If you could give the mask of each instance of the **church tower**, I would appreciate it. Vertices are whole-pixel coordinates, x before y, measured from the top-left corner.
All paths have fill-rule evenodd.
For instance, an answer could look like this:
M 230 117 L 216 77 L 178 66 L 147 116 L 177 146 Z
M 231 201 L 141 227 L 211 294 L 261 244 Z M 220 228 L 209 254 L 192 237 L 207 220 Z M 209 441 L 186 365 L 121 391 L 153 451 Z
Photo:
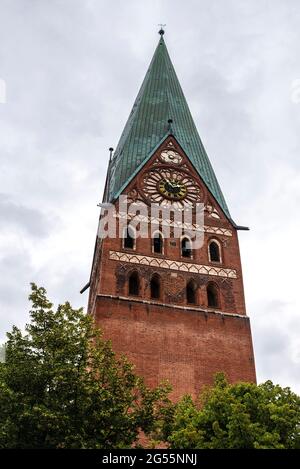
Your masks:
M 198 133 L 168 53 L 161 29 L 159 42 L 115 152 L 111 152 L 100 219 L 102 228 L 107 228 L 108 212 L 113 210 L 110 220 L 117 234 L 110 236 L 97 236 L 90 281 L 83 290 L 90 288 L 88 310 L 104 333 L 105 338 L 111 339 L 114 351 L 124 353 L 135 366 L 137 374 L 144 376 L 147 384 L 153 386 L 167 378 L 173 386 L 173 398 L 177 399 L 185 393 L 191 393 L 195 398 L 203 385 L 211 384 L 215 373 L 223 370 L 231 382 L 244 381 L 255 382 L 255 368 L 249 319 L 246 313 L 237 230 L 246 228 L 237 226 L 232 219 L 216 177 Z M 134 214 L 123 209 L 120 195 L 137 209 Z M 141 225 L 145 233 L 141 237 Z

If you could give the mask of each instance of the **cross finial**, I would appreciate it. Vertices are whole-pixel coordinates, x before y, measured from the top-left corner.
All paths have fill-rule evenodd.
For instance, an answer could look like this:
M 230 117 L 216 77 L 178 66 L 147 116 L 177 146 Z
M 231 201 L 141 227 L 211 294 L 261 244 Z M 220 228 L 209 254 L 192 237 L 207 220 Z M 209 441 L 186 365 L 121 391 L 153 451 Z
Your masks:
M 167 25 L 165 24 L 159 24 L 160 28 L 159 33 L 162 37 L 163 36 L 165 32 L 163 28 Z

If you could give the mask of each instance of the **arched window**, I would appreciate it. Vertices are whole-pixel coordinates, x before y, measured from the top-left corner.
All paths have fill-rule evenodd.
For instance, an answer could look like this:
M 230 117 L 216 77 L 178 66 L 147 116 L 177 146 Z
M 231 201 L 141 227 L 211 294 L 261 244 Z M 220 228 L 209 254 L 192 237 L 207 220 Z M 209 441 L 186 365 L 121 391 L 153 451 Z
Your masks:
M 216 240 L 212 240 L 209 244 L 209 261 L 212 262 L 221 262 L 221 250 L 220 245 Z
M 191 242 L 189 238 L 185 237 L 181 239 L 181 255 L 182 257 L 191 258 L 192 256 Z
M 160 280 L 159 276 L 155 274 L 151 279 L 150 285 L 151 297 L 153 299 L 159 299 L 160 297 Z
M 135 295 L 135 296 L 139 295 L 139 280 L 138 273 L 136 272 L 132 272 L 129 277 L 129 285 L 128 292 L 129 290 L 129 295 Z
M 163 238 L 161 233 L 159 232 L 155 232 L 153 235 L 153 252 L 155 253 L 162 254 L 163 252 Z
M 125 228 L 124 229 L 123 244 L 124 248 L 129 249 L 134 249 L 135 245 L 135 234 L 133 228 L 129 226 L 128 226 Z
M 195 282 L 192 280 L 191 280 L 187 283 L 186 288 L 186 297 L 187 303 L 192 304 L 196 304 L 196 287 L 197 289 Z
M 219 296 L 217 287 L 213 284 L 209 284 L 207 287 L 207 301 L 208 307 L 213 308 L 219 308 Z

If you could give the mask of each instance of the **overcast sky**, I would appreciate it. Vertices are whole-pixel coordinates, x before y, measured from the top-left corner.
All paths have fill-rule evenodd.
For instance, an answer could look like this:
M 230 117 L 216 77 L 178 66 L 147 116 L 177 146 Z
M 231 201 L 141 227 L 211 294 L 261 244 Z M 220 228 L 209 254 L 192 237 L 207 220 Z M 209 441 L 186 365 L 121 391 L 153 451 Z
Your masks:
M 158 41 L 158 23 L 166 23 L 166 43 L 198 129 L 214 168 L 233 217 L 238 224 L 250 226 L 251 232 L 239 232 L 247 308 L 252 324 L 258 382 L 270 379 L 300 392 L 300 289 L 299 280 L 300 258 L 299 240 L 300 226 L 299 210 L 300 196 L 300 0 L 151 0 L 0 0 L 0 273 L 0 342 L 14 323 L 22 328 L 28 318 L 29 305 L 27 298 L 31 280 L 44 287 L 55 302 L 71 301 L 74 306 L 87 306 L 87 292 L 81 296 L 78 291 L 88 282 L 97 226 L 98 212 L 97 203 L 101 200 L 110 146 L 115 148 Z M 2 103 L 4 83 L 6 87 L 6 104 Z

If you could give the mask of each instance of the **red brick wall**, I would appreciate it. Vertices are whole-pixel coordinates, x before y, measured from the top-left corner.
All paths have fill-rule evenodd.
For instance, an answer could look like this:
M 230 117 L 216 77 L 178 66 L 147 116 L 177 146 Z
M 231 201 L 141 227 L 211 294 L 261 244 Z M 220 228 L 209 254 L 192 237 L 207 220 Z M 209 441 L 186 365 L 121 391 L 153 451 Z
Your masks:
M 118 237 L 114 239 L 108 238 L 98 243 L 92 272 L 89 305 L 89 313 L 93 314 L 97 323 L 103 330 L 106 337 L 111 339 L 116 352 L 125 353 L 136 366 L 136 371 L 144 376 L 149 385 L 156 385 L 162 378 L 168 378 L 174 387 L 173 397 L 177 398 L 188 392 L 195 396 L 203 385 L 211 383 L 214 373 L 223 370 L 231 381 L 255 381 L 255 369 L 249 320 L 246 314 L 237 230 L 224 214 L 174 139 L 172 139 L 175 149 L 182 154 L 186 166 L 199 184 L 204 195 L 204 204 L 213 204 L 218 211 L 221 218 L 216 219 L 205 213 L 205 225 L 230 230 L 232 237 L 221 234 L 205 233 L 203 248 L 194 250 L 192 259 L 181 258 L 180 240 L 164 239 L 164 254 L 153 254 L 151 239 L 137 238 L 134 251 L 123 249 L 123 240 Z M 221 267 L 225 269 L 233 269 L 236 273 L 236 278 L 227 278 L 217 275 L 205 275 L 173 269 L 155 267 L 141 263 L 133 263 L 110 259 L 110 251 L 123 252 L 195 264 Z M 143 196 L 139 190 L 139 182 L 164 146 L 163 144 L 123 192 L 130 195 L 134 192 L 138 198 Z M 208 250 L 208 243 L 211 238 L 217 239 L 222 247 L 222 264 L 209 263 Z M 218 309 L 208 309 L 206 287 L 212 280 L 219 288 L 220 304 Z M 187 282 L 192 279 L 197 283 L 197 306 L 193 309 L 187 304 L 185 289 Z M 130 273 L 135 270 L 139 273 L 140 287 L 139 297 L 130 298 L 128 292 L 128 280 Z M 156 302 L 150 299 L 150 280 L 153 273 L 159 274 L 161 281 L 161 297 Z
M 130 301 L 99 296 L 97 301 L 96 316 L 96 322 L 104 332 L 104 337 L 112 340 L 113 349 L 118 353 L 125 353 L 129 359 L 136 367 L 136 372 L 145 377 L 146 383 L 151 386 L 156 386 L 162 379 L 168 379 L 173 386 L 172 398 L 177 399 L 186 393 L 191 393 L 195 398 L 203 385 L 211 384 L 215 373 L 223 370 L 231 382 L 243 381 L 256 382 L 249 318 L 245 317 L 239 317 L 202 312 L 189 309 L 175 309 L 171 307 L 143 303 L 136 301 Z
M 144 255 L 154 257 L 165 258 L 192 264 L 214 265 L 235 270 L 238 278 L 226 279 L 222 277 L 208 276 L 184 272 L 177 272 L 178 279 L 174 278 L 170 279 L 171 270 L 164 269 L 157 267 L 143 267 L 136 264 L 128 264 L 127 275 L 133 270 L 143 271 L 140 276 L 141 286 L 141 293 L 144 298 L 150 298 L 149 278 L 146 278 L 146 270 L 150 274 L 156 272 L 163 277 L 168 276 L 167 284 L 171 282 L 174 290 L 178 282 L 178 290 L 182 289 L 187 282 L 191 279 L 205 283 L 199 285 L 198 294 L 198 305 L 204 308 L 207 307 L 206 286 L 209 281 L 218 283 L 220 292 L 221 303 L 220 310 L 231 313 L 246 314 L 245 307 L 242 276 L 238 242 L 236 230 L 231 227 L 233 235 L 227 242 L 227 248 L 223 247 L 223 260 L 222 264 L 213 264 L 208 262 L 208 254 L 207 247 L 208 241 L 211 237 L 211 234 L 205 234 L 204 247 L 194 252 L 193 259 L 182 258 L 180 255 L 180 242 L 176 239 L 176 246 L 170 246 L 170 239 L 164 239 L 165 253 L 162 255 L 152 253 L 151 243 L 151 239 L 136 239 L 136 250 L 127 250 L 122 248 L 122 239 L 104 239 L 101 254 L 101 263 L 100 284 L 98 289 L 98 293 L 127 296 L 127 281 L 123 288 L 119 291 L 116 275 L 116 271 L 120 263 L 109 258 L 111 251 L 121 251 L 133 254 Z M 165 294 L 169 292 L 163 288 L 163 296 L 162 300 L 167 303 L 170 302 Z M 182 304 L 183 303 L 172 299 L 172 303 Z M 221 240 L 220 235 L 213 238 Z M 231 298 L 227 299 L 230 293 Z

